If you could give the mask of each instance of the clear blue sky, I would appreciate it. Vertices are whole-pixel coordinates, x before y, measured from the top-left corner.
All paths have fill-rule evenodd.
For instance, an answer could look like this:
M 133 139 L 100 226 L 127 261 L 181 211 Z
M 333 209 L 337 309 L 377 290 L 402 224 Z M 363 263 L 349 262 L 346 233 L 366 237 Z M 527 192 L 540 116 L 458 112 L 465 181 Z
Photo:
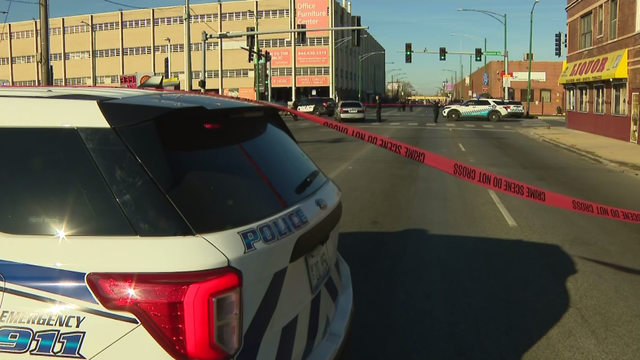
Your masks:
M 488 38 L 488 50 L 502 50 L 504 46 L 504 26 L 490 17 L 476 12 L 457 12 L 457 8 L 482 9 L 508 15 L 508 37 L 510 57 L 515 60 L 520 60 L 528 50 L 529 30 L 529 16 L 534 0 L 352 0 L 352 13 L 362 16 L 363 25 L 370 26 L 369 30 L 386 49 L 388 62 L 387 69 L 400 68 L 421 93 L 432 93 L 449 74 L 441 69 L 460 70 L 460 56 L 449 55 L 446 62 L 438 61 L 438 54 L 413 54 L 413 64 L 404 64 L 404 54 L 396 51 L 403 50 L 405 42 L 412 42 L 414 50 L 436 50 L 443 45 L 451 51 L 461 50 L 468 51 L 483 46 L 481 42 L 462 36 L 451 36 L 452 33 L 473 35 L 482 38 Z M 554 57 L 554 33 L 566 31 L 566 15 L 564 8 L 566 0 L 540 0 L 535 11 L 533 52 L 536 60 L 563 60 Z M 52 17 L 111 11 L 136 7 L 156 7 L 184 4 L 183 0 L 113 0 L 117 2 L 134 6 L 117 5 L 105 0 L 50 0 L 50 9 Z M 0 0 L 0 11 L 6 11 L 10 3 L 8 21 L 19 21 L 38 17 L 37 0 Z M 465 75 L 469 73 L 469 58 L 465 55 L 463 62 Z M 191 0 L 192 3 L 212 2 L 214 0 Z M 474 62 L 474 69 L 481 64 Z M 0 23 L 5 19 L 0 16 Z

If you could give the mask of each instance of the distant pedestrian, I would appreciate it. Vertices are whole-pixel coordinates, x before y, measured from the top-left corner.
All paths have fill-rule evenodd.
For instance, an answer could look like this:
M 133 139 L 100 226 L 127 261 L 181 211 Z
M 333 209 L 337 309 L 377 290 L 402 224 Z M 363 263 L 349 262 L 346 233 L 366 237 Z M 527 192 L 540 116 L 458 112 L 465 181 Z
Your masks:
M 406 101 L 403 100 L 402 103 L 402 111 L 404 112 L 406 109 Z
M 298 104 L 297 99 L 294 99 L 292 105 L 292 109 L 297 111 L 298 109 Z M 294 121 L 298 121 L 298 117 L 295 113 L 291 113 L 291 114 L 293 117 Z
M 413 101 L 409 101 L 409 109 L 411 113 L 413 110 L 412 111 L 413 107 Z
M 376 96 L 376 119 L 379 124 L 381 121 L 381 116 L 382 104 L 379 96 Z
M 398 105 L 398 112 L 401 111 L 402 103 L 401 99 L 400 101 L 399 99 L 397 103 Z
M 440 111 L 440 107 L 441 105 L 439 101 L 437 99 L 434 103 L 433 107 L 434 115 L 434 123 L 438 123 L 438 119 Z

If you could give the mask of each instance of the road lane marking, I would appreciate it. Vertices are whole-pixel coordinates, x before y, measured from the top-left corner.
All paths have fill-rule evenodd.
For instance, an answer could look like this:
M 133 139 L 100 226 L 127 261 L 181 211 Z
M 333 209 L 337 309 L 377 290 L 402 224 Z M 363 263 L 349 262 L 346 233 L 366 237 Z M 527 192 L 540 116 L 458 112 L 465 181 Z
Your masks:
M 511 128 L 511 126 L 509 126 L 505 125 L 504 128 Z
M 414 126 L 418 125 L 418 123 L 408 123 L 409 126 Z
M 426 126 L 436 126 L 436 124 L 434 123 L 427 123 Z
M 448 126 L 452 127 L 457 126 L 455 124 L 451 124 L 447 123 L 446 126 Z
M 494 201 L 497 206 L 507 222 L 511 227 L 517 227 L 517 224 L 508 211 L 497 195 L 493 190 L 488 190 L 489 193 L 491 197 Z
M 401 123 L 390 123 L 390 125 L 398 125 Z
M 469 124 L 465 124 L 465 127 L 475 127 L 475 125 Z
M 493 126 L 491 125 L 483 125 L 484 128 L 493 128 Z
M 458 144 L 461 149 L 463 152 L 466 151 L 462 144 L 460 143 Z

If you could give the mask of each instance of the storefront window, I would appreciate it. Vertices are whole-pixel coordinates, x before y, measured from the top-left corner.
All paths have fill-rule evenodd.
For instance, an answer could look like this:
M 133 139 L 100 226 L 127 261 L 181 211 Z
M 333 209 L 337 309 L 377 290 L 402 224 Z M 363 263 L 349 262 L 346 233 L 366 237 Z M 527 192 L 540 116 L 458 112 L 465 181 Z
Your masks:
M 541 91 L 540 89 L 540 98 L 542 102 L 547 103 L 551 103 L 551 90 L 546 89 L 542 89 Z
M 585 85 L 584 87 L 578 87 L 577 102 L 578 108 L 578 112 L 582 112 L 584 113 L 588 112 L 588 89 Z
M 605 86 L 603 85 L 595 85 L 594 88 L 595 92 L 595 96 L 594 113 L 597 114 L 604 114 L 605 112 Z
M 527 101 L 527 97 L 528 89 L 521 89 L 521 101 L 525 102 Z M 530 93 L 529 101 L 532 102 L 534 101 L 534 90 L 532 89 Z
M 575 104 L 576 106 L 575 97 L 575 88 L 571 87 L 567 87 L 569 88 L 566 88 L 566 102 L 567 100 L 566 109 L 568 111 L 575 111 Z
M 619 83 L 613 84 L 612 91 L 612 115 L 626 115 L 627 89 L 626 83 Z

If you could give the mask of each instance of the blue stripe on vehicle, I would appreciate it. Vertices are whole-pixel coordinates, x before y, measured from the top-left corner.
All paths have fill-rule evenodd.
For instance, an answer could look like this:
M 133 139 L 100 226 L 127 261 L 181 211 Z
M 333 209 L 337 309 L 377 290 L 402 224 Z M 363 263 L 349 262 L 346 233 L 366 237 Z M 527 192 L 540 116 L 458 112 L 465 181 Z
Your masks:
M 0 273 L 4 278 L 6 282 L 42 291 L 72 298 L 97 304 L 98 303 L 90 291 L 85 281 L 85 273 L 15 262 L 0 260 Z
M 284 282 L 286 273 L 288 268 L 285 267 L 274 274 L 262 300 L 255 314 L 244 335 L 244 342 L 242 350 L 237 356 L 237 360 L 251 360 L 256 359 L 265 333 L 276 309 Z
M 310 310 L 309 320 L 306 343 L 302 358 L 302 359 L 306 359 L 314 348 L 319 328 L 320 307 L 321 301 L 321 296 L 322 292 L 320 291 L 312 300 Z
M 338 290 L 336 285 L 332 278 L 333 277 L 329 277 L 325 283 L 325 287 L 331 298 L 335 305 L 338 295 Z
M 135 318 L 124 316 L 86 307 L 73 305 L 74 304 L 65 304 L 66 305 L 70 305 L 70 309 L 79 311 L 102 317 L 120 321 L 127 322 L 133 324 L 139 324 L 139 321 Z M 64 304 L 59 301 L 49 298 L 34 294 L 29 293 L 14 289 L 8 288 L 4 288 L 4 293 L 22 297 L 38 301 L 57 305 Z
M 291 360 L 293 354 L 293 350 L 295 342 L 295 338 L 297 327 L 298 316 L 295 316 L 291 321 L 282 328 L 281 335 L 275 360 Z

